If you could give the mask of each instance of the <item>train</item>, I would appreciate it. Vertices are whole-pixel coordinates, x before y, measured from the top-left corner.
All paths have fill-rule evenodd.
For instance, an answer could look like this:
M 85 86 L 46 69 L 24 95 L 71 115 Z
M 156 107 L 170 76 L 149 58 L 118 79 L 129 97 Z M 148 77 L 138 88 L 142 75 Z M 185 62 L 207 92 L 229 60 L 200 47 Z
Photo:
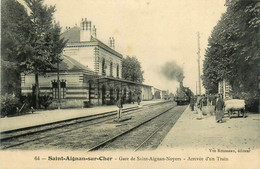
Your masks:
M 178 89 L 177 87 L 176 95 L 175 93 L 174 100 L 177 104 L 178 105 L 186 105 L 190 103 L 190 100 L 192 96 L 194 96 L 193 92 L 187 87 L 184 87 L 182 82 L 180 82 L 180 85 Z

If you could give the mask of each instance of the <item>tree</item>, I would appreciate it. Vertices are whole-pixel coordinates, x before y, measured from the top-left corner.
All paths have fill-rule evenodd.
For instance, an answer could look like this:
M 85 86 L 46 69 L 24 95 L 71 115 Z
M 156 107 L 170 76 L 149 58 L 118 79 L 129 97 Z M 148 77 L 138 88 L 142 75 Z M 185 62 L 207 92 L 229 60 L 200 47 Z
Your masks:
M 135 56 L 131 57 L 127 56 L 126 58 L 123 58 L 122 63 L 122 77 L 127 80 L 129 80 L 135 82 L 142 83 L 144 81 L 143 74 L 144 73 L 141 68 L 141 64 L 140 63 Z
M 130 57 L 130 56 L 125 57 L 127 58 L 123 58 L 122 63 L 122 76 L 124 79 L 139 83 L 141 83 L 144 81 L 143 74 L 144 73 L 141 68 L 141 64 L 140 63 L 135 56 Z M 132 102 L 132 98 L 133 100 L 136 96 L 140 96 L 142 92 L 141 88 L 139 85 L 135 85 L 135 86 L 130 87 L 130 90 L 132 94 L 131 100 L 130 98 L 129 102 Z
M 18 2 L 14 0 L 1 0 L 1 31 L 2 29 L 1 38 L 2 38 L 1 43 L 1 94 L 7 94 L 5 93 L 20 95 L 20 74 L 23 70 L 20 64 L 24 60 L 28 53 L 28 49 L 27 45 L 29 34 L 29 20 L 28 15 L 23 5 Z
M 226 0 L 227 11 L 222 15 L 221 19 L 212 31 L 211 36 L 208 41 L 208 46 L 205 57 L 203 72 L 203 84 L 208 91 L 216 92 L 218 81 L 225 79 L 229 80 L 233 89 L 233 96 L 236 98 L 240 98 L 245 99 L 250 104 L 251 100 L 256 100 L 259 98 L 258 87 L 258 83 L 257 81 L 260 58 L 259 39 L 259 26 L 260 20 L 259 16 L 260 6 L 260 2 L 255 1 L 235 0 Z
M 61 29 L 58 24 L 53 22 L 53 15 L 55 11 L 55 6 L 48 6 L 43 4 L 43 0 L 25 0 L 25 2 L 28 7 L 30 11 L 29 17 L 30 21 L 30 30 L 29 28 L 30 33 L 29 46 L 30 52 L 25 59 L 21 64 L 25 69 L 25 73 L 35 73 L 35 84 L 36 108 L 40 107 L 38 106 L 39 87 L 39 81 L 38 79 L 39 75 L 44 74 L 48 70 L 53 69 L 55 64 L 61 61 L 60 55 L 66 43 L 64 40 L 60 38 L 60 31 Z

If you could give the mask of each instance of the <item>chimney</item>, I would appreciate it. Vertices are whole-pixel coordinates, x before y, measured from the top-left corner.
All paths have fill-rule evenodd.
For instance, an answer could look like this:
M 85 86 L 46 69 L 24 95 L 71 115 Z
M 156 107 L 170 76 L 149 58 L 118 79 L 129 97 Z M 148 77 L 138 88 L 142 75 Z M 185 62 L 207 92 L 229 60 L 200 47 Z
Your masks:
M 96 38 L 96 29 L 95 25 L 93 25 L 92 32 L 92 37 Z
M 108 43 L 110 48 L 115 49 L 115 42 L 114 37 L 109 37 L 109 43 Z
M 86 21 L 86 30 L 91 31 L 91 21 Z
M 87 21 L 87 18 L 83 19 L 83 17 L 80 25 L 80 41 L 82 42 L 86 41 L 90 41 L 91 39 L 91 21 Z
M 108 46 L 112 48 L 112 39 L 113 38 L 109 37 Z
M 85 30 L 85 23 L 83 17 L 82 20 L 80 24 L 80 30 Z
M 115 40 L 113 36 L 112 39 L 112 48 L 115 49 Z

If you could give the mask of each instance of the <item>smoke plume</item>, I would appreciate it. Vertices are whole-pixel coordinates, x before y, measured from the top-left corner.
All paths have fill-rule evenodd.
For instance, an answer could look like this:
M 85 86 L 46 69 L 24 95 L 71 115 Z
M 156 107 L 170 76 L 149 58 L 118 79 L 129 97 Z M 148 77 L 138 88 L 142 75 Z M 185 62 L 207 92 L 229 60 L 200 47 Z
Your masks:
M 177 80 L 178 82 L 182 82 L 184 78 L 183 68 L 178 65 L 177 65 L 175 61 L 170 61 L 172 62 L 168 62 L 163 65 L 161 69 L 161 72 L 167 79 L 172 80 Z

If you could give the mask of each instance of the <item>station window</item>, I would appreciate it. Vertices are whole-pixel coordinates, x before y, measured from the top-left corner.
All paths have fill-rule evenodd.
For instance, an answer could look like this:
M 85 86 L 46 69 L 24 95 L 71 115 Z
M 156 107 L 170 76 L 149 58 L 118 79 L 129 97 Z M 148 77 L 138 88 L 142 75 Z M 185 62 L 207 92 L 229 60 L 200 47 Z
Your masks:
M 113 74 L 113 63 L 111 61 L 110 66 L 110 75 L 112 78 Z
M 66 98 L 66 82 L 65 80 L 61 80 L 60 85 L 60 98 L 62 99 Z M 57 99 L 58 97 L 58 85 L 57 81 L 53 80 L 55 81 L 52 81 L 52 94 L 54 99 Z
M 106 75 L 106 71 L 105 68 L 106 70 L 105 65 L 106 67 L 105 59 L 103 57 L 102 64 L 102 75 L 105 76 Z
M 117 64 L 117 77 L 119 77 L 119 64 Z

